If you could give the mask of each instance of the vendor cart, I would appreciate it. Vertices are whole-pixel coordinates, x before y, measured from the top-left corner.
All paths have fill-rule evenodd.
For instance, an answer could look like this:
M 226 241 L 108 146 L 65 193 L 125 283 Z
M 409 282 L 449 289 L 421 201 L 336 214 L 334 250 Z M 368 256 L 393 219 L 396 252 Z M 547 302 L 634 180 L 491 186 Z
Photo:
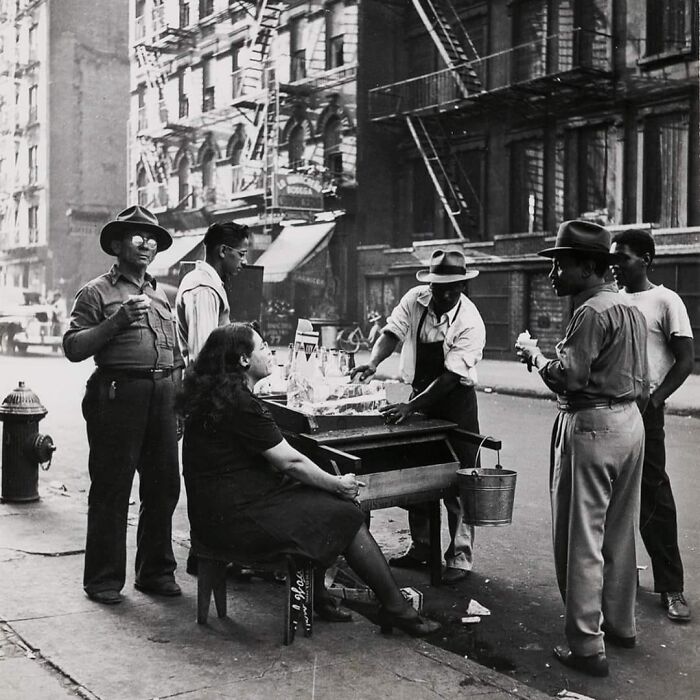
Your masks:
M 360 490 L 359 500 L 363 511 L 428 502 L 430 510 L 430 576 L 432 585 L 440 585 L 442 561 L 440 518 L 440 499 L 457 494 L 456 469 L 473 466 L 477 446 L 500 451 L 501 444 L 499 440 L 465 431 L 452 422 L 426 418 L 417 413 L 403 424 L 386 424 L 382 415 L 372 414 L 311 416 L 286 406 L 283 402 L 266 399 L 266 404 L 288 442 L 328 472 L 353 473 L 367 485 Z

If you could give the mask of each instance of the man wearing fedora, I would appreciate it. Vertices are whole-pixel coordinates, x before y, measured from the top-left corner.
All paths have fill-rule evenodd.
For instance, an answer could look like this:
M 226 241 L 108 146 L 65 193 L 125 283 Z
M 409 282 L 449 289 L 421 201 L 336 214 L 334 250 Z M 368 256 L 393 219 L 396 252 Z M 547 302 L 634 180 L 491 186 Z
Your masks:
M 176 566 L 171 539 L 171 524 L 180 489 L 174 397 L 183 363 L 176 339 L 174 316 L 164 292 L 146 270 L 158 251 L 171 247 L 172 239 L 153 214 L 143 207 L 132 205 L 103 227 L 99 241 L 104 252 L 117 258 L 110 271 L 90 281 L 77 293 L 63 342 L 66 357 L 74 363 L 94 356 L 96 369 L 88 380 L 82 406 L 88 434 L 90 487 L 83 588 L 90 599 L 103 604 L 121 603 L 126 569 L 126 536 L 129 499 L 135 470 L 139 471 L 140 502 L 137 541 L 135 588 L 149 594 L 179 596 L 181 591 L 173 576 Z
M 638 518 L 644 445 L 644 432 L 639 404 L 643 406 L 648 397 L 646 327 L 643 315 L 604 277 L 612 259 L 610 233 L 603 227 L 587 221 L 567 221 L 560 225 L 554 247 L 538 253 L 553 260 L 549 278 L 557 296 L 573 296 L 574 311 L 563 338 L 556 346 L 556 359 L 546 359 L 533 340 L 515 343 L 521 360 L 536 368 L 545 384 L 557 395 L 559 412 L 552 435 L 550 482 L 555 566 L 559 588 L 565 604 L 565 632 L 569 645 L 554 648 L 555 657 L 565 665 L 596 677 L 609 675 L 604 643 L 630 648 L 636 644 L 636 633 L 634 613 L 637 586 L 635 540 L 635 524 Z
M 485 341 L 485 326 L 477 308 L 465 294 L 466 281 L 479 275 L 477 270 L 468 269 L 463 252 L 455 250 L 437 250 L 432 254 L 428 270 L 419 271 L 415 276 L 422 284 L 408 291 L 391 314 L 372 350 L 368 364 L 358 366 L 351 373 L 365 379 L 374 374 L 379 364 L 392 354 L 399 342 L 403 341 L 400 363 L 401 380 L 413 387 L 409 402 L 389 405 L 382 410 L 389 422 L 401 423 L 411 414 L 419 411 L 430 417 L 453 421 L 466 430 L 479 433 L 477 401 L 475 387 L 477 379 L 475 366 L 482 357 Z M 450 543 L 445 555 L 446 566 L 442 582 L 455 583 L 467 577 L 473 565 L 472 547 L 474 528 L 463 523 L 461 504 L 457 496 L 443 499 L 448 515 Z M 408 509 L 412 543 L 406 553 L 389 561 L 392 566 L 407 568 L 422 568 L 428 565 L 429 555 L 428 516 L 426 508 L 413 506 Z

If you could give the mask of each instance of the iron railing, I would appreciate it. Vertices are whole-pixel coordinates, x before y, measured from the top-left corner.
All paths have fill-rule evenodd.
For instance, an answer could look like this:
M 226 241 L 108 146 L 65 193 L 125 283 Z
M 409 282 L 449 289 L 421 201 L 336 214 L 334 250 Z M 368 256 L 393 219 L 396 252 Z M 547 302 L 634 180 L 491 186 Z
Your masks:
M 453 69 L 448 68 L 428 74 L 371 89 L 369 93 L 370 119 L 377 119 L 448 106 L 454 103 L 530 84 L 540 80 L 577 72 L 608 74 L 612 72 L 612 35 L 575 28 L 555 34 L 468 62 Z M 460 73 L 476 73 L 481 91 L 464 91 L 463 81 L 456 80 Z

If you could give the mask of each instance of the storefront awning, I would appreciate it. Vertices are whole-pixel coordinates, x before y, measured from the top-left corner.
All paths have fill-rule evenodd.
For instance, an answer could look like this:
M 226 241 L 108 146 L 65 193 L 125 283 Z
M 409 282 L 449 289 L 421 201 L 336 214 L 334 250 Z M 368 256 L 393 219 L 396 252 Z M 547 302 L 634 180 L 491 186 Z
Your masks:
M 279 235 L 262 255 L 254 263 L 264 267 L 263 282 L 268 283 L 283 282 L 290 273 L 305 263 L 324 249 L 328 243 L 336 222 L 325 222 L 316 224 L 289 226 L 283 227 Z
M 154 276 L 163 276 L 168 275 L 169 271 L 187 255 L 191 253 L 197 245 L 201 243 L 204 237 L 204 232 L 198 229 L 198 232 L 174 237 L 172 245 L 166 250 L 158 252 L 148 269 L 149 273 Z

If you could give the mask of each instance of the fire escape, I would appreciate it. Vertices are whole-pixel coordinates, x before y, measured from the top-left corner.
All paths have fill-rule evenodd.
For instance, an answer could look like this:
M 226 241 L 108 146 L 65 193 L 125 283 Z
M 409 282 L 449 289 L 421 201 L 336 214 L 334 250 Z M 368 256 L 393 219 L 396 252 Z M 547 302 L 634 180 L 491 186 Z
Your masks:
M 189 18 L 181 16 L 175 21 L 170 21 L 163 0 L 156 0 L 152 9 L 150 33 L 148 32 L 142 17 L 136 23 L 136 31 L 140 41 L 134 47 L 136 62 L 145 78 L 147 90 L 143 112 L 139 114 L 139 122 L 135 135 L 139 150 L 139 157 L 148 179 L 149 187 L 146 206 L 167 207 L 168 176 L 162 153 L 162 145 L 168 138 L 190 133 L 190 127 L 169 115 L 164 98 L 164 92 L 168 77 L 163 58 L 164 54 L 177 54 L 194 45 L 194 31 L 188 28 Z M 158 124 L 154 129 L 151 123 Z
M 510 49 L 485 56 L 479 56 L 451 0 L 410 0 L 446 67 L 433 73 L 410 78 L 369 90 L 370 120 L 376 123 L 405 123 L 414 142 L 457 238 L 464 238 L 459 222 L 460 216 L 469 215 L 466 198 L 457 181 L 475 193 L 465 174 L 448 169 L 449 140 L 442 132 L 447 125 L 472 114 L 485 114 L 494 109 L 512 109 L 523 119 L 543 116 L 552 107 L 562 108 L 562 103 L 576 104 L 584 95 L 606 100 L 612 93 L 612 36 L 575 27 L 572 19 L 560 22 L 559 31 L 551 34 L 543 27 L 537 39 L 514 46 Z

